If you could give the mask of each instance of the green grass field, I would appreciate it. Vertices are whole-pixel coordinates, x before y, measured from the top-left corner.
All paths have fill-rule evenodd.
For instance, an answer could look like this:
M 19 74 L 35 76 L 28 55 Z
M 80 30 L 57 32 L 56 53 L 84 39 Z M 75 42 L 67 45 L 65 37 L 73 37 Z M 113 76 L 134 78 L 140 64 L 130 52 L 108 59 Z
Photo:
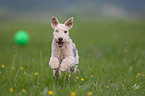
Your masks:
M 74 26 L 70 31 L 70 36 L 75 43 L 79 52 L 80 60 L 79 67 L 80 73 L 78 72 L 71 74 L 67 72 L 62 73 L 61 77 L 57 79 L 58 78 L 53 77 L 52 70 L 48 64 L 51 53 L 51 42 L 53 37 L 52 34 L 53 30 L 49 24 L 26 22 L 16 22 L 8 22 L 0 23 L 0 96 L 49 96 L 48 91 L 52 91 L 54 96 L 71 96 L 71 92 L 75 92 L 77 96 L 87 96 L 88 92 L 92 92 L 92 96 L 145 96 L 145 22 L 121 21 L 102 21 L 87 22 L 83 21 L 78 23 L 77 21 L 74 22 Z M 20 46 L 14 43 L 13 38 L 14 34 L 19 30 L 25 30 L 29 32 L 31 38 L 30 42 L 25 46 Z M 128 43 L 124 48 L 123 45 L 127 42 Z M 82 77 L 85 81 L 80 81 Z M 75 78 L 78 77 L 78 79 Z

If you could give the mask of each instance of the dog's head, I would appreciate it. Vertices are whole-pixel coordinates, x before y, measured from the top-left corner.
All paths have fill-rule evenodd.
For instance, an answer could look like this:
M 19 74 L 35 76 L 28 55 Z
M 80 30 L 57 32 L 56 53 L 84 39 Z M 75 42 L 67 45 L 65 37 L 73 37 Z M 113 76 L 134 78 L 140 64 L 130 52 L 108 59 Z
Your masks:
M 53 16 L 51 20 L 51 25 L 54 30 L 53 34 L 55 42 L 57 43 L 58 47 L 60 47 L 60 48 L 66 44 L 68 42 L 69 42 L 70 37 L 69 36 L 69 30 L 72 28 L 73 24 L 73 17 L 68 19 L 64 24 L 59 23 L 58 19 L 57 18 Z

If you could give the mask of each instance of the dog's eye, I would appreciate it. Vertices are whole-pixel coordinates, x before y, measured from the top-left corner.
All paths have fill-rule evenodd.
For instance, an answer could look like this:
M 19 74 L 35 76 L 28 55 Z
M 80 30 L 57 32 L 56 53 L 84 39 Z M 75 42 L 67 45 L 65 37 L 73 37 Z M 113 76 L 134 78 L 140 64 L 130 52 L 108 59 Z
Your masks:
M 59 32 L 57 29 L 55 32 Z
M 67 31 L 64 31 L 64 33 L 67 33 Z

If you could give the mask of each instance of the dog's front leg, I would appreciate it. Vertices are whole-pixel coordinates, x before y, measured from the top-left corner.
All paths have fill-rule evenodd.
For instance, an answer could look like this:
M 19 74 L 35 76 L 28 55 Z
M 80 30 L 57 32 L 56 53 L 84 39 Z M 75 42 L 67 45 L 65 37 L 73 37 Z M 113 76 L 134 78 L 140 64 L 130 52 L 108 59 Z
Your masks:
M 51 68 L 55 69 L 59 67 L 59 60 L 55 57 L 51 57 L 50 60 L 49 64 Z
M 75 58 L 72 56 L 68 56 L 70 57 L 66 57 L 62 62 L 60 66 L 60 70 L 63 71 L 65 71 L 74 65 Z

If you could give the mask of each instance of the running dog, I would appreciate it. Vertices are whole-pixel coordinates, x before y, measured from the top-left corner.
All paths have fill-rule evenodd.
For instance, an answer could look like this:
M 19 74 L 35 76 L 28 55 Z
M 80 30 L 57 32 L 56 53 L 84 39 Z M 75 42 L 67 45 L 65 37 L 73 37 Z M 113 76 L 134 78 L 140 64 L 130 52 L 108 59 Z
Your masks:
M 79 63 L 79 59 L 78 50 L 77 51 L 76 46 L 72 41 L 72 40 L 69 36 L 69 31 L 73 26 L 73 17 L 69 18 L 64 24 L 59 23 L 58 19 L 57 18 L 53 16 L 51 20 L 51 25 L 54 30 L 53 34 L 53 38 L 51 48 L 51 55 L 49 64 L 50 66 L 53 70 L 53 75 L 58 78 L 61 74 L 61 72 L 65 71 L 69 71 L 69 72 L 73 73 L 78 70 L 77 68 Z

